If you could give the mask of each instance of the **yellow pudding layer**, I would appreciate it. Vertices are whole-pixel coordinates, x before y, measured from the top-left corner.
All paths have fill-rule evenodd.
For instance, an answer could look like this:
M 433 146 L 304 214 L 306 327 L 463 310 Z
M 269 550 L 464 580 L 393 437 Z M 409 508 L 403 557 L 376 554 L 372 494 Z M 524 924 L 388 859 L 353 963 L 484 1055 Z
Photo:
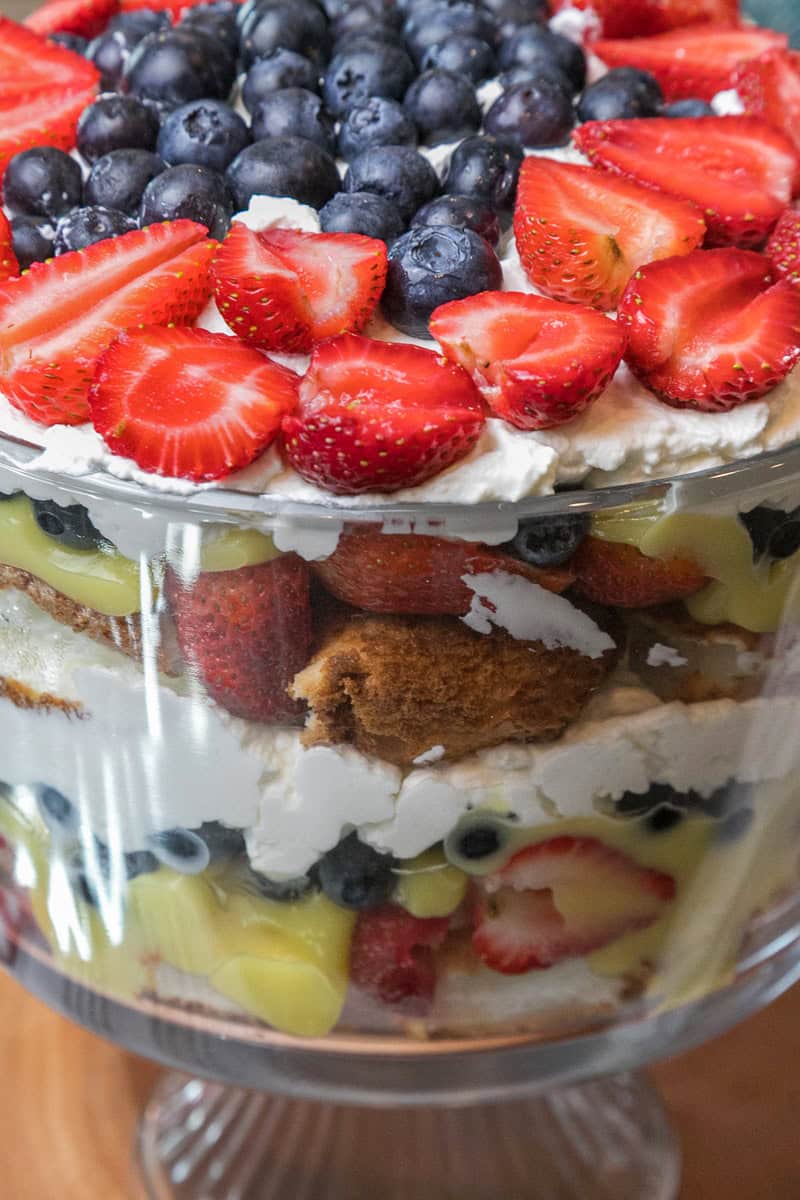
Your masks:
M 269 536 L 253 529 L 232 528 L 203 543 L 200 554 L 201 571 L 216 572 L 238 569 L 247 566 L 261 564 L 279 556 L 280 552 L 276 549 L 272 540 Z

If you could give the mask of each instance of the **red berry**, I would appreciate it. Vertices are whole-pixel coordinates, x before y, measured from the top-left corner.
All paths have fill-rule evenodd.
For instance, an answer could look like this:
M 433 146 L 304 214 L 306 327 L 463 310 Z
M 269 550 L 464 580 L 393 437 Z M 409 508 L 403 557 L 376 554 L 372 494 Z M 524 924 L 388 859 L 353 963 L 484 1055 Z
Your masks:
M 0 281 L 19 275 L 19 265 L 13 250 L 12 235 L 10 224 L 4 213 L 0 210 Z
M 66 32 L 90 39 L 102 32 L 110 19 L 118 9 L 118 0 L 47 0 L 47 2 L 36 9 L 24 21 L 25 26 L 40 34 L 47 35 L 57 32 Z
M 739 9 L 738 0 L 623 0 L 554 0 L 553 9 L 556 13 L 567 7 L 574 7 L 582 10 L 591 9 L 598 15 L 604 38 L 628 38 L 655 34 L 688 25 L 708 22 L 737 24 Z
M 731 83 L 738 93 L 746 114 L 763 119 L 782 131 L 793 143 L 800 153 L 800 53 L 777 49 L 770 51 L 756 59 L 744 63 L 734 71 Z
M 588 536 L 578 548 L 570 563 L 575 575 L 575 587 L 579 593 L 595 603 L 619 608 L 639 608 L 669 603 L 682 599 L 697 592 L 707 581 L 704 570 L 693 561 L 676 558 L 653 558 L 645 555 L 633 545 Z
M 773 272 L 796 284 L 800 281 L 800 210 L 790 207 L 784 213 L 775 227 L 765 249 L 765 253 L 771 264 Z
M 30 101 L 39 91 L 45 91 L 50 98 L 51 116 L 55 116 L 59 92 L 65 94 L 95 88 L 101 75 L 93 64 L 76 53 L 49 41 L 43 36 L 0 14 L 0 100 L 4 100 L 14 94 L 25 94 Z M 0 125 L 0 173 L 5 165 L 2 159 L 2 146 L 12 129 L 11 118 L 6 117 Z M 42 137 L 41 142 L 51 145 L 62 145 Z M 83 103 L 88 104 L 94 96 L 90 96 Z M 74 144 L 74 140 L 62 148 L 68 148 Z M 19 118 L 14 118 L 15 125 L 19 125 Z
M 449 926 L 449 918 L 416 918 L 398 906 L 387 905 L 379 908 L 360 913 L 355 928 L 351 945 L 350 971 L 353 984 L 382 1003 L 410 1015 L 426 1015 L 435 992 L 436 975 L 433 951 L 444 942 Z

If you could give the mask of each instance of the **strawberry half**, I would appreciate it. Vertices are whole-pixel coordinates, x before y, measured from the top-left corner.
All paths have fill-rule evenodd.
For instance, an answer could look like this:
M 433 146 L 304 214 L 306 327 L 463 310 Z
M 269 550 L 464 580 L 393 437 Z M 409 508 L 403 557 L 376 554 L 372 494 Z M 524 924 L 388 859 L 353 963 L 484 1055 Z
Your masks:
M 650 558 L 632 545 L 589 536 L 579 547 L 570 563 L 576 577 L 575 590 L 595 603 L 624 608 L 643 608 L 677 601 L 693 594 L 705 586 L 707 579 L 702 568 L 691 560 L 675 558 Z
M 669 405 L 706 411 L 725 411 L 765 395 L 779 383 L 800 360 L 800 293 L 786 280 L 773 285 L 765 257 L 748 251 L 722 249 L 696 252 L 683 258 L 666 260 L 642 268 L 631 281 L 619 307 L 619 320 L 629 334 L 625 359 L 636 376 Z
M 20 277 L 0 284 L 0 387 L 16 407 L 41 424 L 75 424 L 88 420 L 88 391 L 100 355 L 123 328 L 149 323 L 193 322 L 207 301 L 210 292 L 209 263 L 216 244 L 207 240 L 205 227 L 187 219 L 149 226 L 34 265 Z
M 416 918 L 397 905 L 386 905 L 359 913 L 352 938 L 350 956 L 350 976 L 354 985 L 380 1002 L 410 1015 L 424 1015 L 428 1011 L 435 992 L 436 974 L 433 950 L 441 946 L 448 934 L 449 918 Z
M 603 36 L 607 38 L 628 38 L 655 34 L 693 24 L 708 22 L 736 24 L 739 10 L 738 0 L 623 0 L 557 0 L 553 7 L 555 13 L 566 7 L 595 10 L 600 20 Z
M 761 120 L 744 117 L 705 117 L 697 118 L 650 118 L 587 123 L 575 131 L 574 141 L 597 167 L 696 203 L 702 210 L 708 228 L 707 245 L 761 246 L 791 198 L 800 170 L 800 159 L 791 142 L 782 133 Z
M 78 119 L 83 111 L 95 98 L 96 88 L 65 90 L 61 88 L 42 88 L 35 92 L 18 92 L 4 93 L 0 86 L 0 179 L 4 173 L 9 161 L 18 152 L 43 144 L 66 150 L 74 147 Z
M 640 865 L 629 856 L 592 837 L 563 835 L 530 845 L 515 854 L 499 873 L 486 877 L 475 890 L 473 947 L 484 963 L 502 974 L 519 974 L 593 952 L 631 932 L 646 928 L 664 915 L 676 892 L 672 876 Z
M 775 274 L 782 276 L 794 284 L 800 283 L 800 209 L 790 208 L 784 212 L 774 229 L 765 249 L 765 253 Z
M 45 88 L 54 96 L 58 89 L 75 91 L 92 87 L 99 81 L 100 73 L 89 61 L 74 52 L 49 41 L 44 37 L 0 14 L 0 99 L 18 93 L 35 94 L 38 89 Z M 5 123 L 0 128 L 0 142 L 5 134 Z
M 469 372 L 492 412 L 516 427 L 525 430 L 549 428 L 563 424 L 585 410 L 610 382 L 621 360 L 626 340 L 615 323 L 589 307 L 562 303 L 531 294 L 511 292 L 488 292 L 462 300 L 450 302 L 435 310 L 430 321 L 430 331 L 442 347 L 446 356 Z
M 114 453 L 133 458 L 147 472 L 200 481 L 217 479 L 251 463 L 276 438 L 283 416 L 296 405 L 298 377 L 230 336 L 199 330 L 151 326 L 120 336 L 100 358 L 89 400 L 92 422 Z
M 498 572 L 521 576 L 553 592 L 563 592 L 574 579 L 568 567 L 539 569 L 499 551 L 479 544 L 424 535 L 386 534 L 369 529 L 354 529 L 341 535 L 335 550 L 326 560 L 314 564 L 314 571 L 330 593 L 349 604 L 368 611 L 382 613 L 466 615 L 475 594 L 463 581 L 464 576 Z
M 4 213 L 0 209 L 0 281 L 19 275 L 19 266 L 13 248 L 12 234 L 10 224 Z
M 387 268 L 387 247 L 382 241 L 357 234 L 328 234 L 276 229 L 255 232 L 236 221 L 216 254 L 213 267 L 215 298 L 225 321 L 238 336 L 267 350 L 290 352 L 309 352 L 315 342 L 346 332 L 361 332 L 376 307 L 384 287 Z
M 166 573 L 165 590 L 176 624 L 178 642 L 185 659 L 201 678 L 210 696 L 234 716 L 265 723 L 282 722 L 296 723 L 302 716 L 304 706 L 290 699 L 286 690 L 294 675 L 309 661 L 311 645 L 311 618 L 308 565 L 295 554 L 287 554 L 264 563 L 227 571 L 201 573 L 190 585 L 185 585 L 171 570 Z
M 304 478 L 338 494 L 354 494 L 371 490 L 386 492 L 418 485 L 465 456 L 477 441 L 485 419 L 481 398 L 466 372 L 425 348 L 346 334 L 317 346 L 300 387 L 299 411 L 283 420 L 284 450 L 291 464 Z
M 47 2 L 25 18 L 24 25 L 43 36 L 58 32 L 69 32 L 88 39 L 93 38 L 103 30 L 118 8 L 118 0 L 47 0 Z
M 658 80 L 667 101 L 694 97 L 709 100 L 719 91 L 729 86 L 731 74 L 741 63 L 757 58 L 770 50 L 786 48 L 788 41 L 786 35 L 753 26 L 734 28 L 724 25 L 709 23 L 666 32 L 650 37 L 598 40 L 592 46 L 593 51 L 609 67 L 634 67 L 649 72 Z
M 702 242 L 707 228 L 696 206 L 670 196 L 655 196 L 652 190 L 627 180 L 618 179 L 589 167 L 531 156 L 524 161 L 519 178 L 513 227 L 520 259 L 531 282 L 542 292 L 557 300 L 582 303 L 605 310 L 614 308 L 633 271 L 645 262 L 691 251 Z
M 763 119 L 782 131 L 793 143 L 800 153 L 800 54 L 784 50 L 773 50 L 752 61 L 743 64 L 734 72 L 731 83 L 738 93 L 744 108 L 745 114 Z

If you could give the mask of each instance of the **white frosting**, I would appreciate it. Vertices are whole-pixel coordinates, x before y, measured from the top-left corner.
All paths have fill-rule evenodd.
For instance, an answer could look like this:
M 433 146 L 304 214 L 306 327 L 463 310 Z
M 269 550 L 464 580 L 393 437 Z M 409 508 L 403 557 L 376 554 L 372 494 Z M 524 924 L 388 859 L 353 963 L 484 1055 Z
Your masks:
M 687 664 L 688 660 L 674 648 L 657 642 L 649 648 L 646 661 L 648 666 L 657 668 L 661 666 L 680 667 Z
M 717 116 L 737 116 L 743 114 L 745 110 L 744 105 L 738 92 L 736 89 L 727 89 L 716 94 L 711 101 L 711 106 Z

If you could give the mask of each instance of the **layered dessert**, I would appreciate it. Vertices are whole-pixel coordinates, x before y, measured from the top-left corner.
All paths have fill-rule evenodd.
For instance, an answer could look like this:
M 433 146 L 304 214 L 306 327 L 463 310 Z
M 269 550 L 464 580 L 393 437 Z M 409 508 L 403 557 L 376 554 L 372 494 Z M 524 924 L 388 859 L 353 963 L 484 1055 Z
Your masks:
M 103 994 L 311 1038 L 341 1030 L 421 1036 L 551 1035 L 680 1005 L 729 982 L 753 920 L 792 893 L 798 869 L 798 565 L 800 561 L 800 216 L 791 203 L 800 186 L 800 68 L 781 35 L 745 24 L 729 0 L 654 3 L 549 9 L 544 0 L 295 2 L 116 8 L 105 0 L 51 0 L 24 27 L 2 20 L 0 96 L 14 133 L 0 136 L 4 213 L 0 218 L 0 903 L 6 958 L 22 943 Z

